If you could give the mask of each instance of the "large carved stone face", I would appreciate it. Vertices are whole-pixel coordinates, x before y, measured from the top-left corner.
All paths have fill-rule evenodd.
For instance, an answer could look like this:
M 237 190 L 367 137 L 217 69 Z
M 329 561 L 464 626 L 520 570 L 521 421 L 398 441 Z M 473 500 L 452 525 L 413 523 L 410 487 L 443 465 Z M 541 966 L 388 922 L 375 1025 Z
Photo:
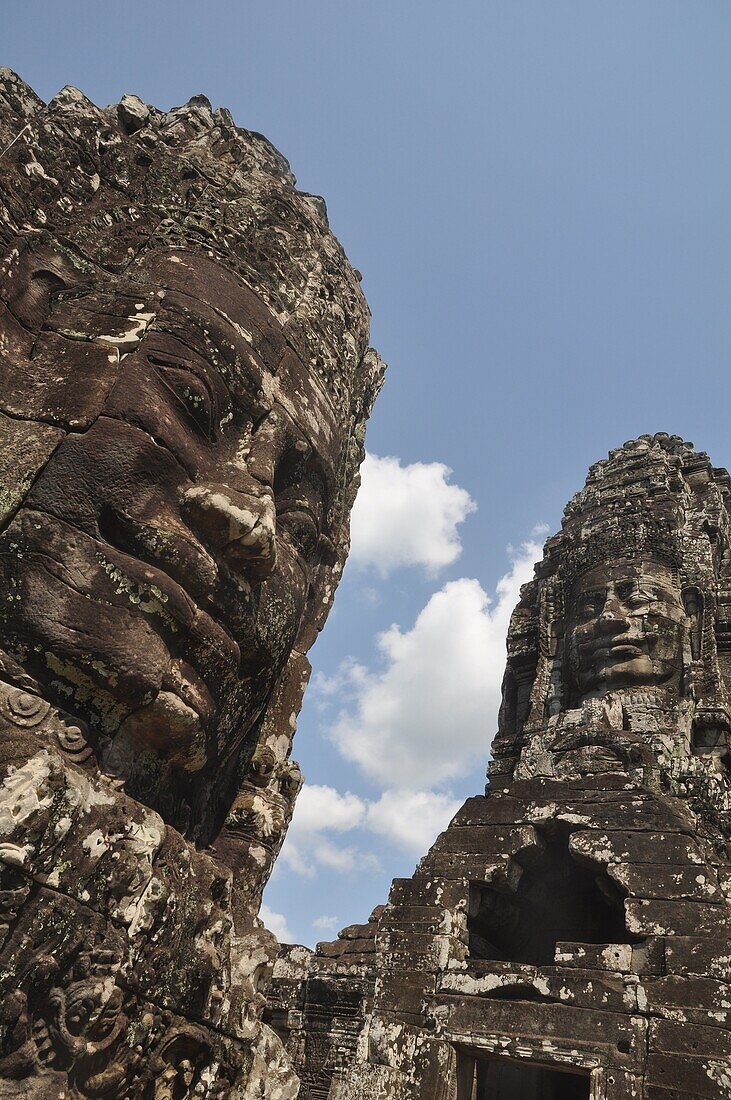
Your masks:
M 670 568 L 664 563 L 645 558 L 600 565 L 583 574 L 576 583 L 570 596 L 567 629 L 569 668 L 573 688 L 580 699 L 601 695 L 608 691 L 625 688 L 653 687 L 667 683 L 680 674 L 685 614 L 678 585 Z
M 103 349 L 102 364 L 109 363 L 108 391 L 92 423 L 66 435 L 0 536 L 2 644 L 58 703 L 87 718 L 96 732 L 103 766 L 128 780 L 135 794 L 160 781 L 149 772 L 173 766 L 186 772 L 224 771 L 250 730 L 316 601 L 320 602 L 333 552 L 327 525 L 345 429 L 286 342 L 280 325 L 240 281 L 220 266 L 195 254 L 168 252 L 150 263 L 146 281 L 158 288 L 151 304 L 117 292 L 102 307 L 96 295 L 78 299 L 75 316 L 88 312 L 98 334 L 100 313 L 109 312 L 108 343 L 97 335 L 90 345 L 65 336 L 54 370 L 64 378 L 61 412 L 72 422 L 75 402 L 88 400 L 88 387 L 73 382 L 86 351 Z

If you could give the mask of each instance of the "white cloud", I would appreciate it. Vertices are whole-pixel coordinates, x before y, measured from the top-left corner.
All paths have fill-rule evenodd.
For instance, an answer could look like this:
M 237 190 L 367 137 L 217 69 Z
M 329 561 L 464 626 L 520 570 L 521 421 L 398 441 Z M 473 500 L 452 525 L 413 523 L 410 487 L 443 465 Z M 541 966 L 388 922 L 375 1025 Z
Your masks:
M 498 581 L 495 600 L 490 599 L 477 580 L 465 578 L 449 582 L 430 598 L 411 629 L 404 632 L 395 624 L 376 640 L 386 666 L 374 672 L 354 662 L 344 663 L 339 673 L 339 687 L 346 683 L 353 702 L 339 714 L 330 734 L 344 756 L 358 764 L 364 773 L 383 788 L 426 789 L 465 774 L 478 758 L 487 760 L 491 738 L 495 731 L 505 659 L 505 640 L 508 623 L 522 584 L 530 579 L 541 549 L 536 541 L 522 544 L 509 572 Z
M 341 832 L 350 830 L 362 822 L 365 814 L 365 804 L 358 796 L 349 792 L 341 794 L 330 786 L 322 785 L 306 784 L 301 792 L 297 801 L 293 823 L 300 831 L 309 833 L 325 829 Z
M 341 872 L 346 872 L 378 865 L 374 855 L 358 844 L 367 843 L 367 833 L 377 834 L 411 855 L 421 856 L 458 809 L 460 803 L 447 794 L 409 789 L 386 789 L 376 802 L 362 798 L 350 792 L 342 794 L 332 787 L 305 784 L 297 801 L 292 821 L 281 854 L 281 862 L 299 875 L 312 878 L 322 867 Z M 333 839 L 332 834 L 353 834 L 343 843 Z
M 326 930 L 332 931 L 336 929 L 338 925 L 338 917 L 336 916 L 321 915 L 312 921 L 313 927 Z
M 364 822 L 367 810 L 366 802 L 351 792 L 341 794 L 332 787 L 323 785 L 305 784 L 298 797 L 293 816 L 280 857 L 281 861 L 298 874 L 308 877 L 314 877 L 318 865 L 342 872 L 352 870 L 359 864 L 359 853 L 354 847 L 335 843 L 325 834 L 329 832 L 343 833 L 353 830 Z
M 314 840 L 311 853 L 313 861 L 337 871 L 352 871 L 359 864 L 359 853 L 353 846 L 347 847 L 339 845 L 324 837 L 317 835 Z
M 350 657 L 343 661 L 334 676 L 315 675 L 311 689 L 322 713 L 333 713 L 332 706 L 346 704 L 329 733 L 345 756 L 356 763 L 381 792 L 375 800 L 325 785 L 305 784 L 296 805 L 293 819 L 277 866 L 314 879 L 319 872 L 327 890 L 327 870 L 346 875 L 379 866 L 371 850 L 376 835 L 412 856 L 422 856 L 460 807 L 447 788 L 448 780 L 467 773 L 475 762 L 487 762 L 490 739 L 495 730 L 505 658 L 505 636 L 521 585 L 528 581 L 542 549 L 536 540 L 546 529 L 536 527 L 531 540 L 512 553 L 512 567 L 498 582 L 491 600 L 477 580 L 465 578 L 448 583 L 432 595 L 409 631 L 394 625 L 377 638 L 383 666 L 371 669 Z M 262 910 L 262 916 L 284 942 L 292 938 L 288 931 L 279 932 L 281 915 Z M 333 931 L 338 918 L 323 914 L 312 921 L 313 927 Z
M 367 815 L 367 825 L 371 831 L 388 837 L 404 849 L 417 856 L 423 855 L 441 832 L 445 829 L 461 803 L 448 795 L 430 791 L 386 790 L 378 801 L 369 805 Z
M 398 458 L 367 454 L 361 468 L 362 483 L 352 512 L 350 561 L 365 567 L 372 567 L 384 578 L 397 567 L 421 565 L 432 575 L 456 560 L 462 551 L 457 526 L 477 507 L 468 492 L 459 486 L 447 483 L 452 471 L 441 462 L 415 463 L 403 466 Z
M 292 935 L 288 927 L 285 916 L 272 910 L 263 902 L 260 909 L 260 917 L 265 925 L 277 938 L 280 942 L 287 943 L 291 943 L 293 939 Z

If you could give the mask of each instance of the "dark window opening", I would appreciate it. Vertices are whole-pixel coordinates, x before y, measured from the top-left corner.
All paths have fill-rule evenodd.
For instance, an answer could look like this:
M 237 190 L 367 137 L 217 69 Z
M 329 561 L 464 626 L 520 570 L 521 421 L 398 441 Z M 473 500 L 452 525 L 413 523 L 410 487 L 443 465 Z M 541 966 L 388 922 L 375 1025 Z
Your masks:
M 519 1063 L 497 1058 L 478 1060 L 475 1077 L 474 1100 L 589 1100 L 590 1079 L 588 1075 L 562 1071 L 548 1066 Z
M 499 891 L 485 883 L 471 883 L 468 925 L 471 958 L 539 965 L 553 965 L 556 942 L 563 941 L 585 943 L 630 943 L 624 920 L 623 896 L 605 873 L 581 865 L 571 856 L 568 846 L 568 836 L 547 837 L 545 847 L 523 871 L 515 892 Z
M 731 735 L 727 729 L 719 726 L 703 725 L 694 724 L 691 736 L 691 750 L 694 755 L 714 757 L 721 768 L 727 772 L 731 772 Z

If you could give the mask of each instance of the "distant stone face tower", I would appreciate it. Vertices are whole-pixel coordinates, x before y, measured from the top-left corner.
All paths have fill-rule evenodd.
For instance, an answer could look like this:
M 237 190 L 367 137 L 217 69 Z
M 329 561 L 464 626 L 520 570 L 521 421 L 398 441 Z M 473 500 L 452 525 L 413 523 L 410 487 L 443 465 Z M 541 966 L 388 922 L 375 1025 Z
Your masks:
M 261 894 L 285 834 L 302 777 L 290 755 L 295 722 L 309 670 L 306 653 L 324 622 L 348 551 L 348 523 L 362 456 L 365 422 L 381 381 L 382 365 L 368 345 L 369 316 L 357 275 L 329 230 L 323 200 L 297 191 L 286 161 L 262 136 L 244 131 L 201 96 L 166 114 L 130 96 L 102 111 L 70 87 L 45 105 L 13 73 L 0 69 L 0 1097 L 151 1099 L 294 1097 L 299 1086 L 276 1035 L 261 1020 L 266 981 L 279 945 L 257 918 Z
M 305 1097 L 335 1100 L 600 1100 L 685 1100 L 731 1096 L 731 479 L 681 439 L 661 434 L 628 443 L 591 469 L 585 487 L 568 505 L 560 534 L 548 540 L 534 580 L 525 586 L 511 622 L 501 712 L 485 797 L 470 798 L 409 879 L 395 880 L 386 908 L 307 958 L 293 948 L 277 965 L 271 1015 L 296 1057 Z

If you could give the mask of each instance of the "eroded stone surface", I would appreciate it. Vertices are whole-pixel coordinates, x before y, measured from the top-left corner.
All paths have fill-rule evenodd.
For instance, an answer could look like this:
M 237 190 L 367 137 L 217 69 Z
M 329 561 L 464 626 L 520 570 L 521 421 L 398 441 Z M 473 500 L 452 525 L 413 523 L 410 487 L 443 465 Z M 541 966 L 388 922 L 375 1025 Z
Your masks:
M 1 1096 L 154 1098 L 295 1097 L 299 1084 L 277 1034 L 260 1019 L 277 943 L 256 916 L 302 780 L 290 748 L 309 668 L 306 653 L 324 622 L 348 551 L 348 516 L 357 487 L 365 424 L 384 369 L 368 343 L 369 314 L 356 275 L 329 230 L 323 201 L 299 192 L 285 159 L 261 136 L 243 130 L 201 96 L 166 114 L 130 95 L 102 110 L 68 87 L 46 105 L 12 72 L 0 70 L 0 1065 Z
M 511 619 L 502 705 L 485 796 L 469 799 L 409 878 L 394 881 L 388 903 L 371 926 L 303 956 L 288 948 L 276 964 L 269 1010 L 303 1080 L 302 1100 L 426 1100 L 580 1096 L 666 1100 L 731 1096 L 731 845 L 731 706 L 731 480 L 679 437 L 662 434 L 631 441 L 591 469 L 584 489 L 571 501 Z

